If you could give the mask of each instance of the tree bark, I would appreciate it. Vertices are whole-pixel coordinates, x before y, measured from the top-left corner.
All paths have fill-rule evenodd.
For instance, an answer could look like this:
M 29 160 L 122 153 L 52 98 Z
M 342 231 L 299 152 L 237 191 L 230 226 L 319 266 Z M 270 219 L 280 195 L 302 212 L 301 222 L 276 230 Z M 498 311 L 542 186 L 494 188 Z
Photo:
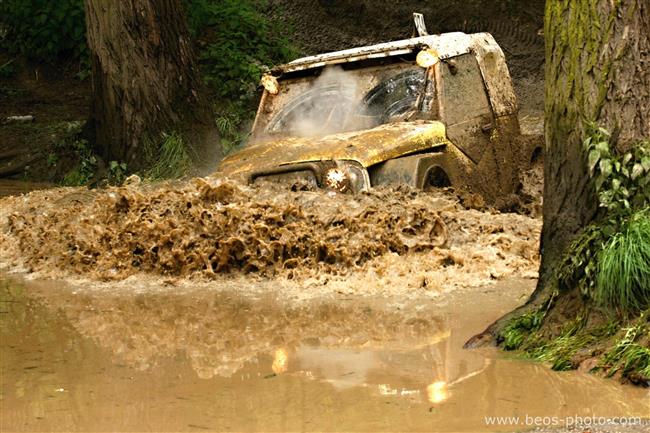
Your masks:
M 538 285 L 528 303 L 493 324 L 483 333 L 469 341 L 468 346 L 476 346 L 491 340 L 510 318 L 537 306 L 549 297 L 554 288 L 552 283 L 558 266 L 567 248 L 584 227 L 599 217 L 597 196 L 590 181 L 586 157 L 583 147 L 587 127 L 591 122 L 612 132 L 616 147 L 620 151 L 628 150 L 632 144 L 650 136 L 650 0 L 547 0 L 545 18 L 546 60 L 545 83 L 546 87 L 545 120 L 546 145 L 545 152 L 544 221 L 541 243 L 542 260 Z
M 618 150 L 627 150 L 631 144 L 650 136 L 650 1 L 644 0 L 547 0 L 545 30 L 546 44 L 546 103 L 545 126 L 546 133 L 545 176 L 542 242 L 542 260 L 538 291 L 543 290 L 570 242 L 579 234 L 582 229 L 597 217 L 597 198 L 590 182 L 583 144 L 586 128 L 590 122 L 607 129 L 613 133 Z
M 162 132 L 189 130 L 189 124 L 194 131 L 210 126 L 210 111 L 206 102 L 202 97 L 202 86 L 185 18 L 182 0 L 85 0 L 88 42 L 91 53 L 92 71 L 92 93 L 91 127 L 98 153 L 107 161 L 113 160 L 126 162 L 132 170 L 139 168 L 143 161 L 142 141 L 146 138 L 159 142 Z

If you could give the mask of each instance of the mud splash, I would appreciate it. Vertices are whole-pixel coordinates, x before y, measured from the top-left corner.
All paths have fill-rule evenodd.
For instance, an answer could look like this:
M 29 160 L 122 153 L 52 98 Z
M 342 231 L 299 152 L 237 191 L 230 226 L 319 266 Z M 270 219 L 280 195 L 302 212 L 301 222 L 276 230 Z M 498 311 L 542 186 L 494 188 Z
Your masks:
M 0 224 L 3 234 L 0 244 L 0 261 L 5 268 L 34 272 L 49 277 L 81 276 L 104 280 L 121 280 L 134 275 L 148 274 L 166 277 L 213 278 L 218 274 L 250 274 L 290 279 L 298 277 L 322 279 L 357 271 L 380 278 L 396 273 L 399 277 L 417 273 L 416 286 L 427 287 L 445 284 L 451 274 L 468 284 L 476 284 L 476 279 L 498 279 L 514 273 L 534 277 L 538 262 L 539 220 L 520 215 L 483 212 L 464 209 L 452 195 L 441 192 L 417 192 L 402 188 L 376 190 L 355 196 L 313 191 L 291 191 L 270 186 L 250 187 L 209 179 L 195 179 L 189 182 L 148 185 L 138 184 L 96 191 L 65 189 L 34 192 L 24 196 L 3 199 Z
M 427 250 L 445 245 L 447 241 L 445 226 L 436 212 L 414 198 L 403 204 L 401 196 L 369 195 L 358 198 L 310 193 L 269 197 L 268 190 L 254 190 L 228 183 L 197 179 L 178 188 L 157 186 L 146 188 L 128 187 L 96 192 L 88 204 L 81 203 L 77 200 L 60 205 L 68 196 L 52 201 L 38 200 L 39 207 L 27 212 L 14 212 L 8 217 L 7 238 L 16 243 L 20 253 L 36 271 L 52 266 L 81 274 L 96 274 L 101 278 L 121 279 L 140 271 L 165 275 L 186 276 L 198 273 L 208 275 L 236 270 L 269 274 L 281 269 L 319 266 L 331 271 L 344 267 L 357 266 L 387 252 L 405 253 L 409 251 Z M 24 200 L 35 206 L 28 195 Z

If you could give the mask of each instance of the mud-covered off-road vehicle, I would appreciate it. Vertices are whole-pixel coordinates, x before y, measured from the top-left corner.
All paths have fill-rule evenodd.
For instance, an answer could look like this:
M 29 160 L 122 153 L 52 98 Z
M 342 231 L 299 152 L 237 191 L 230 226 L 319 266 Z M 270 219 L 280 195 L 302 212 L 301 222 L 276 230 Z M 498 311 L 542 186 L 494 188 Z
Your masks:
M 303 179 L 320 187 L 356 192 L 378 185 L 404 183 L 416 188 L 451 186 L 480 194 L 490 204 L 517 191 L 519 172 L 530 159 L 520 137 L 517 101 L 503 52 L 490 34 L 449 33 L 438 35 L 427 35 L 420 21 L 419 37 L 303 58 L 276 68 L 262 78 L 264 90 L 252 131 L 250 143 L 244 148 L 226 157 L 218 166 L 218 174 L 254 182 L 261 179 L 284 181 Z

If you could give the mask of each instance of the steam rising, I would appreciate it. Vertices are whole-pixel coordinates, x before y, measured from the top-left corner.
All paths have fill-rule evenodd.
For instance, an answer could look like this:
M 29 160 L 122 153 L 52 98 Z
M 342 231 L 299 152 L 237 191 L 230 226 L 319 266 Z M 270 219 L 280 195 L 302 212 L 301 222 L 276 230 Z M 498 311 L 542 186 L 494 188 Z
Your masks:
M 278 116 L 278 121 L 271 127 L 273 132 L 290 132 L 292 136 L 300 136 L 305 137 L 318 136 L 341 132 L 364 129 L 368 123 L 357 114 L 360 100 L 363 96 L 361 76 L 347 72 L 338 66 L 330 67 L 324 69 L 323 73 L 313 82 L 310 89 L 298 97 L 298 101 L 289 111 L 283 116 L 282 111 Z
M 271 122 L 267 130 L 272 134 L 284 134 L 292 136 L 311 137 L 351 131 L 357 131 L 372 128 L 383 123 L 405 120 L 416 111 L 417 102 L 425 87 L 424 70 L 416 66 L 393 68 L 385 72 L 394 71 L 389 76 L 385 74 L 380 82 L 376 83 L 377 71 L 345 71 L 339 66 L 325 68 L 323 73 L 312 82 L 308 90 L 286 103 Z

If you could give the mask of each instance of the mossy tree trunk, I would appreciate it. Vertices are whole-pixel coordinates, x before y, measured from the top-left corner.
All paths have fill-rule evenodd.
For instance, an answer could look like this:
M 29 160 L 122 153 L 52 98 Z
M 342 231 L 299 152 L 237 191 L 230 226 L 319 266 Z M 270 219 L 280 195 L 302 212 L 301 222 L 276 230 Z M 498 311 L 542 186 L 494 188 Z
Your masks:
M 546 88 L 545 126 L 546 138 L 545 156 L 544 219 L 541 244 L 542 261 L 538 286 L 528 304 L 494 324 L 482 335 L 469 343 L 474 344 L 494 336 L 511 317 L 533 308 L 546 300 L 554 289 L 555 272 L 567 248 L 585 226 L 599 217 L 597 197 L 590 181 L 583 143 L 587 126 L 592 122 L 611 131 L 618 150 L 627 150 L 632 144 L 650 136 L 650 0 L 547 0 L 545 16 L 546 66 L 545 78 Z
M 91 53 L 92 71 L 92 110 L 90 123 L 98 152 L 107 161 L 113 160 L 125 162 L 133 169 L 141 168 L 143 160 L 142 141 L 147 136 L 154 141 L 159 140 L 162 132 L 189 130 L 190 124 L 194 131 L 209 128 L 210 112 L 202 94 L 202 86 L 181 0 L 85 0 L 88 42 Z M 201 142 L 201 137 L 196 137 L 195 144 Z
M 546 40 L 546 128 L 545 177 L 542 244 L 541 289 L 545 284 L 568 245 L 582 229 L 597 216 L 597 199 L 589 181 L 588 169 L 582 146 L 587 124 L 592 122 L 613 132 L 619 150 L 626 150 L 633 143 L 650 136 L 650 1 L 644 0 L 548 0 L 546 8 L 545 36 Z

